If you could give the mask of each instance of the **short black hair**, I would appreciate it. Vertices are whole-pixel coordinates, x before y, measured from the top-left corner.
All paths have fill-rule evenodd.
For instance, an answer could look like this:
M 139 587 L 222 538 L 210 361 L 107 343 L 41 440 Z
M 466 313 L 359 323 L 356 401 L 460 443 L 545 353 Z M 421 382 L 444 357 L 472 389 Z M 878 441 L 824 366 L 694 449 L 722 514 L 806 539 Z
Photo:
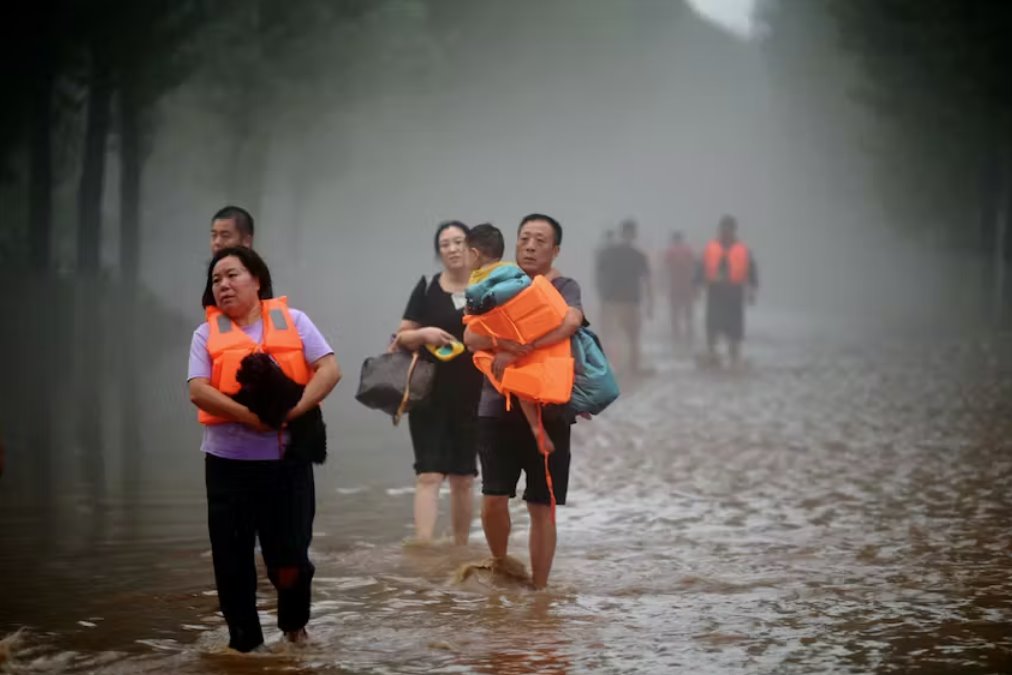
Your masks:
M 738 225 L 736 218 L 733 215 L 727 214 L 722 215 L 718 224 L 719 227 L 728 227 L 731 229 L 737 229 Z
M 469 231 L 469 227 L 460 221 L 454 220 L 450 220 L 440 223 L 437 227 L 434 238 L 434 249 L 437 256 L 438 257 L 440 253 L 439 244 L 439 238 L 445 230 L 451 227 L 455 227 L 460 229 L 467 235 Z
M 525 224 L 534 221 L 541 220 L 549 223 L 552 228 L 554 233 L 555 245 L 560 246 L 562 241 L 563 231 L 559 222 L 550 216 L 539 213 L 530 213 L 521 220 L 517 230 L 518 234 Z
M 273 298 L 272 280 L 269 270 L 264 260 L 252 249 L 242 246 L 235 246 L 222 249 L 213 256 L 208 266 L 206 283 L 201 303 L 204 308 L 216 305 L 213 295 L 212 284 L 213 270 L 217 263 L 225 257 L 234 256 L 238 258 L 250 273 L 254 277 L 261 283 L 258 296 L 261 300 Z
M 497 260 L 503 257 L 505 250 L 505 243 L 501 230 L 490 223 L 482 223 L 471 228 L 467 235 L 467 247 L 476 249 L 484 256 Z
M 216 220 L 232 220 L 241 234 L 250 236 L 254 236 L 254 218 L 248 211 L 238 206 L 228 205 L 218 210 L 212 217 L 212 223 Z

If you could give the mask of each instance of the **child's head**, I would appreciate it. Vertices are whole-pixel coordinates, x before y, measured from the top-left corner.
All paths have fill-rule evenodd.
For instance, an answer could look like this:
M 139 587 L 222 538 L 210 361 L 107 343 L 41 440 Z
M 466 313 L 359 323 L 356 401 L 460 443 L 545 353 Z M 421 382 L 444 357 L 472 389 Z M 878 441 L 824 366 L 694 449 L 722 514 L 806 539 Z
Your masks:
M 503 256 L 505 247 L 504 240 L 502 233 L 498 228 L 489 223 L 483 223 L 469 229 L 466 239 L 466 244 L 473 258 L 473 268 L 479 268 L 492 263 L 500 261 Z

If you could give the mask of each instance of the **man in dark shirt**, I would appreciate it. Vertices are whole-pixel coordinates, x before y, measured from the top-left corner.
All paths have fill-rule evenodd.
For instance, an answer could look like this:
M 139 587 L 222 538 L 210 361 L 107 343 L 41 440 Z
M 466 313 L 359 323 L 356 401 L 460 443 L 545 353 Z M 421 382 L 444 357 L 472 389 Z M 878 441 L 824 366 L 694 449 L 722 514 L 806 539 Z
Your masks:
M 602 340 L 612 363 L 618 372 L 639 373 L 641 368 L 641 347 L 640 343 L 643 313 L 649 320 L 653 311 L 653 294 L 648 257 L 634 245 L 637 234 L 637 223 L 629 218 L 620 225 L 620 242 L 606 249 L 602 257 L 600 290 L 602 301 L 601 314 Z
M 514 495 L 522 471 L 525 475 L 526 487 L 523 495 L 530 517 L 529 545 L 532 581 L 535 588 L 542 588 L 547 584 L 556 546 L 556 529 L 551 500 L 553 493 L 557 504 L 565 505 L 570 463 L 570 426 L 573 420 L 563 416 L 545 416 L 544 426 L 555 450 L 546 456 L 541 454 L 531 428 L 516 404 L 507 412 L 505 400 L 486 379 L 484 383 L 478 410 L 479 449 L 482 483 L 482 525 L 492 555 L 499 565 L 506 558 L 511 527 L 509 500 Z M 553 266 L 560 249 L 562 229 L 558 222 L 545 214 L 530 214 L 523 219 L 518 230 L 516 252 L 517 263 L 531 278 L 541 274 L 548 278 L 566 301 L 568 309 L 562 325 L 532 343 L 529 348 L 545 347 L 571 338 L 584 322 L 579 284 L 573 279 L 562 276 Z M 463 340 L 471 351 L 496 350 L 492 340 L 466 329 Z M 520 356 L 506 349 L 499 349 L 493 367 L 500 377 L 502 370 Z

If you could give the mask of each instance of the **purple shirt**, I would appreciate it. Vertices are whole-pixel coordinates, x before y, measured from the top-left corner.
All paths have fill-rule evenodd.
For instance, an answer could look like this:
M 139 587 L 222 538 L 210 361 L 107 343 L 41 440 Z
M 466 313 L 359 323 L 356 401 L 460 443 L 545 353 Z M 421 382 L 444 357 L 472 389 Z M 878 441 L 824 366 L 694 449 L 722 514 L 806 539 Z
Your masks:
M 289 441 L 287 432 L 280 438 L 278 432 L 261 433 L 241 423 L 224 423 L 204 426 L 201 451 L 223 458 L 241 460 L 277 460 L 281 458 L 283 447 Z M 289 308 L 290 313 L 303 344 L 303 351 L 306 361 L 311 364 L 334 351 L 307 315 L 298 310 Z M 211 378 L 212 364 L 207 348 L 209 325 L 205 322 L 194 331 L 190 351 L 187 380 L 198 378 Z M 259 321 L 240 329 L 258 344 L 262 341 L 263 324 Z

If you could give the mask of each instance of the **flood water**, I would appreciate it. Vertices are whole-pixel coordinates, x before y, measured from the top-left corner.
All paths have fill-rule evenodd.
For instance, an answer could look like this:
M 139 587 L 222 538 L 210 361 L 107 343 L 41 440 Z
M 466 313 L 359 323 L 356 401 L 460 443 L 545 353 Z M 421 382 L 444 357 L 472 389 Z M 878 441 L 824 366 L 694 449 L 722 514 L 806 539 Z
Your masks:
M 0 488 L 0 672 L 7 673 L 454 673 L 646 673 L 1011 672 L 1012 660 L 1012 336 L 848 335 L 799 327 L 789 316 L 756 320 L 746 350 L 751 366 L 741 374 L 698 370 L 687 354 L 674 352 L 657 333 L 648 350 L 656 373 L 628 386 L 623 398 L 600 418 L 575 428 L 570 505 L 559 509 L 559 548 L 548 592 L 497 585 L 483 575 L 455 584 L 457 566 L 487 555 L 477 520 L 469 548 L 407 546 L 412 495 L 406 432 L 392 451 L 341 440 L 342 429 L 331 423 L 333 458 L 317 472 L 318 511 L 312 555 L 317 568 L 309 645 L 294 650 L 278 644 L 271 588 L 262 576 L 261 607 L 270 650 L 244 657 L 224 652 L 227 634 L 216 611 L 199 452 L 169 448 L 139 485 L 95 495 L 84 480 L 61 480 L 43 494 L 9 488 L 19 475 L 12 452 Z M 526 515 L 515 500 L 512 553 L 526 561 Z M 356 440 L 389 423 L 362 408 Z M 340 386 L 353 389 L 356 371 Z

